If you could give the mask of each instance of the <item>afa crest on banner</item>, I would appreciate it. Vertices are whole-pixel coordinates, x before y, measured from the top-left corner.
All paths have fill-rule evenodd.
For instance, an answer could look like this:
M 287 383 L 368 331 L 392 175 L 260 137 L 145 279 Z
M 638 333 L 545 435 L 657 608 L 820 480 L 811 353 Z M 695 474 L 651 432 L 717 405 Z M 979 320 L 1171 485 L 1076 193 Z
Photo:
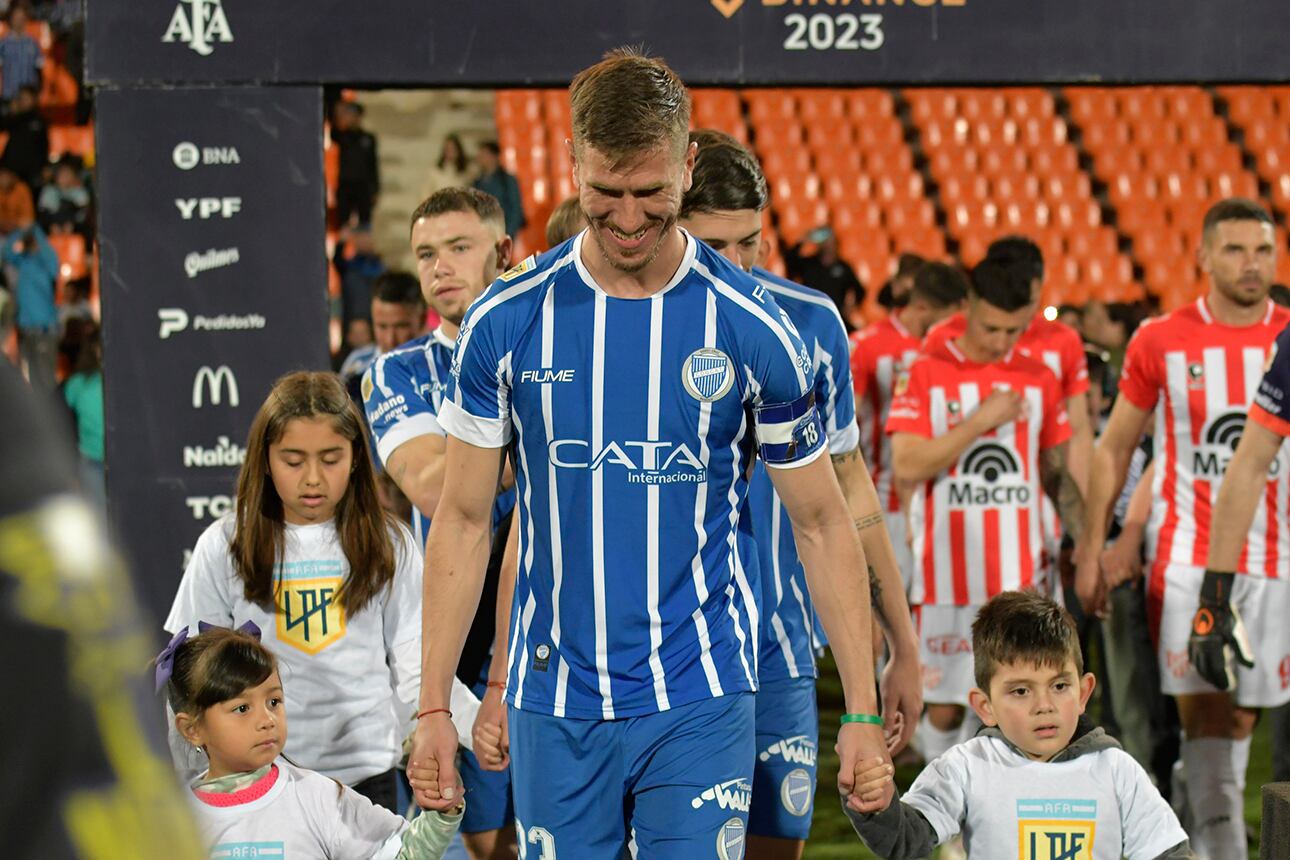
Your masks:
M 344 572 L 339 562 L 333 561 L 288 562 L 282 566 L 277 596 L 276 635 L 281 642 L 309 654 L 316 654 L 343 638 L 346 631 L 346 616 L 343 608 L 336 598 L 343 584 Z

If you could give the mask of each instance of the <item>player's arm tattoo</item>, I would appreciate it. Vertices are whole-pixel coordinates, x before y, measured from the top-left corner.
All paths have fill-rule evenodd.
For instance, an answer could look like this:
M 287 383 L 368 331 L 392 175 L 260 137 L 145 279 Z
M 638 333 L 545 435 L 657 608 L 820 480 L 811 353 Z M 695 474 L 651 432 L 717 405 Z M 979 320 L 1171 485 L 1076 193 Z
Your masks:
M 1040 477 L 1044 491 L 1056 507 L 1063 526 L 1072 539 L 1078 542 L 1084 521 L 1084 501 L 1079 489 L 1067 467 L 1066 445 L 1062 444 L 1041 452 Z
M 887 620 L 883 607 L 883 594 L 881 581 L 873 565 L 868 565 L 868 573 L 870 597 L 871 611 L 878 620 L 881 625 L 886 626 Z
M 844 453 L 838 454 L 831 454 L 831 459 L 834 464 L 843 464 L 848 463 L 860 457 L 860 448 L 856 447 Z
M 863 517 L 854 521 L 858 531 L 862 532 L 876 525 L 881 525 L 884 520 L 883 513 L 877 512 Z

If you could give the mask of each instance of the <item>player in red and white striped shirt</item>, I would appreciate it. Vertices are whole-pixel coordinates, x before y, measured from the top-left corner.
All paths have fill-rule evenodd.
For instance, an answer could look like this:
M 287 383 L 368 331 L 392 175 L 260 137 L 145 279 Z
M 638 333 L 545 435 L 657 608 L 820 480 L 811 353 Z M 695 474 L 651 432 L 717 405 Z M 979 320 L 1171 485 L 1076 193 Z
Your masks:
M 887 527 L 907 593 L 911 582 L 913 569 L 901 501 L 892 477 L 889 439 L 885 428 L 896 380 L 912 363 L 919 351 L 922 338 L 930 327 L 961 308 L 966 298 L 968 284 L 966 276 L 957 267 L 935 262 L 923 264 L 915 274 L 906 305 L 894 310 L 889 317 L 857 333 L 853 338 L 851 365 L 862 451 L 884 508 Z
M 919 357 L 898 384 L 886 429 L 892 434 L 892 464 L 896 480 L 917 485 L 910 507 L 910 529 L 914 536 L 915 572 L 911 602 L 917 603 L 924 668 L 924 701 L 930 704 L 921 734 L 928 761 L 957 741 L 974 675 L 970 625 L 978 608 L 998 592 L 1034 586 L 1041 569 L 1042 546 L 1039 499 L 1043 491 L 1053 496 L 1068 525 L 1077 531 L 1083 518 L 1082 499 L 1064 463 L 1070 431 L 1058 381 L 1041 363 L 1013 349 L 1030 317 L 1029 282 L 1013 268 L 989 259 L 974 269 L 964 334 Z
M 1244 429 L 1248 405 L 1257 391 L 1271 345 L 1290 315 L 1267 299 L 1275 268 L 1275 238 L 1272 218 L 1254 201 L 1231 199 L 1216 204 L 1205 216 L 1199 261 L 1212 282 L 1207 297 L 1139 328 L 1127 350 L 1118 399 L 1095 452 L 1089 492 L 1088 521 L 1081 547 L 1076 589 L 1087 611 L 1100 611 L 1105 604 L 1106 582 L 1096 562 L 1104 541 L 1108 511 L 1123 482 L 1128 464 L 1153 409 L 1157 415 L 1154 499 L 1147 549 L 1153 560 L 1148 586 L 1148 615 L 1157 640 L 1163 690 L 1176 697 L 1185 735 L 1182 752 L 1194 825 L 1192 839 L 1202 857 L 1245 858 L 1242 796 L 1250 736 L 1259 708 L 1290 702 L 1290 626 L 1284 623 L 1290 603 L 1290 535 L 1283 515 L 1290 500 L 1290 462 L 1282 454 L 1266 476 L 1254 522 L 1234 570 L 1240 572 L 1229 598 L 1240 605 L 1257 658 L 1254 668 L 1239 673 L 1234 693 L 1219 692 L 1196 673 L 1188 658 L 1188 640 L 1202 590 L 1218 585 L 1205 570 L 1211 527 L 1211 514 L 1225 470 Z

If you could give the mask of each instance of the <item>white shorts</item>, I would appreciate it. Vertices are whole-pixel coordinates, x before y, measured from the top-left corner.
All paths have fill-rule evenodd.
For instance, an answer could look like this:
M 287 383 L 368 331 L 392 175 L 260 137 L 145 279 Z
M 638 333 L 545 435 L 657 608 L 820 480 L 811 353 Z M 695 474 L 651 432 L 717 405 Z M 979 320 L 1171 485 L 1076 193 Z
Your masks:
M 971 626 L 981 606 L 926 605 L 915 608 L 914 612 L 919 638 L 925 703 L 968 706 L 968 694 L 975 686 Z
M 1233 582 L 1232 602 L 1239 612 L 1246 628 L 1255 665 L 1252 669 L 1236 664 L 1237 687 L 1234 696 L 1236 705 L 1249 708 L 1275 707 L 1290 702 L 1290 626 L 1285 618 L 1290 611 L 1290 582 L 1238 574 Z M 1188 656 L 1188 643 L 1204 574 L 1204 568 L 1188 565 L 1165 564 L 1156 566 L 1149 580 L 1148 599 L 1150 621 L 1157 630 L 1157 650 L 1163 692 L 1169 695 L 1183 695 L 1215 692 L 1215 688 L 1199 676 L 1191 666 Z
M 885 513 L 885 525 L 892 544 L 896 561 L 907 598 L 910 594 L 914 569 L 914 561 L 911 548 L 908 542 L 907 518 L 904 513 L 899 511 Z

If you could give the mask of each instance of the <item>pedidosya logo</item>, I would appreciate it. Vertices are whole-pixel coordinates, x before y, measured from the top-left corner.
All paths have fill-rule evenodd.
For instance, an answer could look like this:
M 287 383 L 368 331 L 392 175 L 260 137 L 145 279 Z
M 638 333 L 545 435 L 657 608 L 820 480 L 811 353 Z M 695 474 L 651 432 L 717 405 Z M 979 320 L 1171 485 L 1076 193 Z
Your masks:
M 1192 468 L 1194 476 L 1210 479 L 1221 478 L 1225 473 L 1243 434 L 1247 415 L 1244 411 L 1232 410 L 1215 417 L 1204 430 L 1201 443 L 1193 450 Z M 1282 465 L 1280 452 L 1269 467 L 1269 479 L 1279 475 Z
M 685 360 L 682 370 L 683 384 L 690 395 L 703 402 L 714 402 L 724 396 L 732 387 L 734 380 L 734 370 L 730 360 L 726 354 L 714 348 L 702 348 L 694 352 Z
M 949 504 L 953 507 L 1011 505 L 1025 505 L 1031 502 L 1031 489 L 1022 474 L 1017 456 L 1011 449 L 995 442 L 985 442 L 972 447 L 962 458 L 959 472 L 949 483 Z

